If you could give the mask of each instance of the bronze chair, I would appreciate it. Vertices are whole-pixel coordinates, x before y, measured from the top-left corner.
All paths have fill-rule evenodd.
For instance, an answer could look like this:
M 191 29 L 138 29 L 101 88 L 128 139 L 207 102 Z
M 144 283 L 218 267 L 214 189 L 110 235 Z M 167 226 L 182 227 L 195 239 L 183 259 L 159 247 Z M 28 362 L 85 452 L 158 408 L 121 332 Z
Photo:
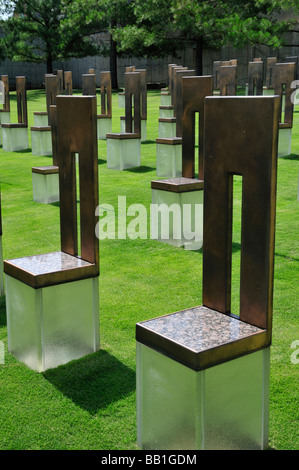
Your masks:
M 95 214 L 98 203 L 98 173 L 96 123 L 96 100 L 94 96 L 57 96 L 57 144 L 59 167 L 60 205 L 60 251 L 4 261 L 4 268 L 6 276 L 9 347 L 10 351 L 32 368 L 39 371 L 56 366 L 94 351 L 99 348 L 98 327 L 98 293 L 99 253 L 98 240 L 95 234 L 96 218 Z M 78 241 L 76 171 L 75 153 L 79 153 L 80 209 L 80 247 Z M 14 302 L 14 298 L 19 298 L 20 302 Z M 25 329 L 22 322 L 26 323 Z
M 138 445 L 144 449 L 264 449 L 268 443 L 269 381 L 269 351 L 272 335 L 274 250 L 279 97 L 270 97 L 207 97 L 205 101 L 204 196 L 204 231 L 202 277 L 202 305 L 141 322 L 136 324 L 137 358 L 137 399 Z M 232 182 L 234 173 L 243 177 L 240 294 L 240 315 L 231 314 L 232 207 L 233 203 Z

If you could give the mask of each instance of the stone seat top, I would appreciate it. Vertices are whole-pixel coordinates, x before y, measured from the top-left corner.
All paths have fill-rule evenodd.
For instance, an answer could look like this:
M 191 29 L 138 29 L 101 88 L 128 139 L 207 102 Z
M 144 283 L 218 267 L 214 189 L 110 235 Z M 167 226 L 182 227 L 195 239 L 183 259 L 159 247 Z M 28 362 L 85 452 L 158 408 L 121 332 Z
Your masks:
M 199 190 L 203 189 L 204 185 L 203 180 L 189 178 L 183 177 L 179 177 L 175 178 L 172 178 L 160 180 L 151 180 L 151 188 L 179 193 Z
M 4 272 L 9 275 L 29 285 L 34 288 L 39 288 L 62 283 L 96 276 L 98 274 L 95 265 L 78 257 L 61 251 L 7 260 L 4 261 Z
M 265 330 L 239 320 L 235 315 L 224 314 L 204 306 L 199 306 L 138 323 L 136 329 L 136 340 L 174 359 L 195 370 L 200 370 L 245 354 L 248 350 L 248 344 L 254 344 L 254 348 L 259 349 L 261 336 L 265 335 Z

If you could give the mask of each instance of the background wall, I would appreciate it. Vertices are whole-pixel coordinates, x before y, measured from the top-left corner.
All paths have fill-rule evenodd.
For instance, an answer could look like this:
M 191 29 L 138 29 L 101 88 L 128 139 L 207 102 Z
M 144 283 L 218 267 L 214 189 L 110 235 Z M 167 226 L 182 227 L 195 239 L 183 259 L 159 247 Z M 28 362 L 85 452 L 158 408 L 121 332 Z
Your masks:
M 220 60 L 238 59 L 238 85 L 242 86 L 246 83 L 248 62 L 255 57 L 261 57 L 265 62 L 267 57 L 275 56 L 278 57 L 278 61 L 284 61 L 286 56 L 295 56 L 299 55 L 299 47 L 295 45 L 295 35 L 290 35 L 289 44 L 293 44 L 293 46 L 283 48 L 279 50 L 272 50 L 267 47 L 252 47 L 250 46 L 239 49 L 232 47 L 225 47 L 220 50 L 205 50 L 203 56 L 203 74 L 208 75 L 212 74 L 213 61 Z M 192 70 L 194 67 L 193 49 L 189 49 L 180 53 L 180 57 L 174 57 L 170 56 L 163 59 L 135 59 L 137 58 L 118 59 L 118 81 L 119 87 L 124 87 L 124 75 L 126 66 L 134 65 L 138 68 L 147 69 L 147 78 L 148 84 L 162 86 L 167 85 L 168 79 L 168 63 L 174 63 L 186 66 Z M 27 79 L 27 85 L 28 89 L 43 88 L 46 69 L 45 65 L 25 62 L 13 62 L 7 59 L 0 64 L 0 75 L 8 74 L 10 82 L 10 89 L 13 89 L 15 84 L 15 77 L 19 75 L 25 75 Z M 109 70 L 109 59 L 97 56 L 95 57 L 87 57 L 80 59 L 72 59 L 54 63 L 54 69 L 71 70 L 73 77 L 73 88 L 81 88 L 82 78 L 82 74 L 87 73 L 89 68 L 94 68 L 97 76 L 97 85 L 100 86 L 100 71 Z

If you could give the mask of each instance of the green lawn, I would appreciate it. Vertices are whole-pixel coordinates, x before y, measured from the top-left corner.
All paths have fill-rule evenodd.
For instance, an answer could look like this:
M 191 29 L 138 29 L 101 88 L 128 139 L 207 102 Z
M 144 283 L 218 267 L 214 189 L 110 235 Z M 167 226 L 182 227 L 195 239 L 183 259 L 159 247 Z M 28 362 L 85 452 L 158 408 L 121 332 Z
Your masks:
M 0 367 L 0 449 L 90 449 L 123 450 L 136 449 L 135 322 L 201 304 L 201 284 L 202 252 L 187 251 L 148 239 L 100 240 L 100 304 L 99 309 L 101 350 L 97 353 L 44 373 L 35 373 L 7 352 L 5 297 L 0 298 L 0 340 L 5 344 L 5 361 Z M 299 450 L 298 419 L 298 387 L 299 355 L 291 344 L 299 339 L 298 316 L 299 258 L 299 204 L 297 200 L 299 145 L 299 105 L 294 114 L 292 154 L 278 160 L 277 218 L 276 225 L 273 339 L 271 353 L 270 401 L 270 448 L 284 450 Z M 51 164 L 51 158 L 34 156 L 28 151 L 8 153 L 0 149 L 0 179 L 2 199 L 3 255 L 6 259 L 60 250 L 59 225 L 59 204 L 44 205 L 33 202 L 31 166 Z M 160 99 L 160 91 L 148 91 L 147 142 L 142 144 L 141 168 L 121 172 L 106 169 L 106 141 L 99 141 L 99 198 L 101 204 L 112 204 L 116 209 L 118 196 L 127 196 L 127 205 L 139 203 L 149 208 L 151 197 L 150 181 L 156 178 L 156 144 Z M 28 106 L 29 126 L 33 124 L 33 112 L 46 110 L 44 91 L 28 91 Z M 118 95 L 113 94 L 113 132 L 120 132 L 119 116 L 125 113 L 118 106 Z M 236 217 L 234 232 L 234 265 L 237 265 L 239 253 L 239 225 Z M 240 198 L 240 183 L 237 179 L 236 184 L 236 212 Z M 16 103 L 12 92 L 12 116 L 16 116 Z

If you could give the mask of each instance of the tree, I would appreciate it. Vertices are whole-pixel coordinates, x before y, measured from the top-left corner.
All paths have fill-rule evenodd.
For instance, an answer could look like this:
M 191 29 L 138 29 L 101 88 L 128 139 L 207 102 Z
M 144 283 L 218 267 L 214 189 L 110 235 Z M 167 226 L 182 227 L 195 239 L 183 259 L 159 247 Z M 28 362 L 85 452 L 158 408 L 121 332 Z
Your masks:
M 97 53 L 102 56 L 110 58 L 110 66 L 112 85 L 113 90 L 118 88 L 117 69 L 117 56 L 123 54 L 117 50 L 117 45 L 112 33 L 116 27 L 121 28 L 128 24 L 134 24 L 135 18 L 130 1 L 126 0 L 73 0 L 68 8 L 68 13 L 63 22 L 64 27 L 69 31 L 76 30 L 81 30 L 81 25 L 85 23 L 85 28 L 93 34 L 98 34 L 96 38 L 97 46 Z
M 122 29 L 116 28 L 114 34 L 115 39 L 119 42 L 119 50 L 128 51 L 139 50 L 144 55 L 155 57 L 168 53 L 171 49 L 178 50 L 192 46 L 195 50 L 195 70 L 198 75 L 202 75 L 202 55 L 204 46 L 218 48 L 229 43 L 238 46 L 246 44 L 263 44 L 274 47 L 280 47 L 283 43 L 282 34 L 290 28 L 290 21 L 279 21 L 276 14 L 295 5 L 297 1 L 289 0 L 207 0 L 203 1 L 185 0 L 134 0 L 134 12 L 136 16 L 136 24 Z
M 1 25 L 4 35 L 1 39 L 1 48 L 3 48 L 7 57 L 13 60 L 21 60 L 38 63 L 46 63 L 47 73 L 52 73 L 53 61 L 65 59 L 69 57 L 82 57 L 88 55 L 93 55 L 98 53 L 98 48 L 95 42 L 89 39 L 94 32 L 89 26 L 91 24 L 88 21 L 81 24 L 80 27 L 70 27 L 66 20 L 69 14 L 69 10 L 74 0 L 12 0 L 8 3 L 7 0 L 0 0 L 0 12 L 7 14 L 7 19 L 1 21 Z

